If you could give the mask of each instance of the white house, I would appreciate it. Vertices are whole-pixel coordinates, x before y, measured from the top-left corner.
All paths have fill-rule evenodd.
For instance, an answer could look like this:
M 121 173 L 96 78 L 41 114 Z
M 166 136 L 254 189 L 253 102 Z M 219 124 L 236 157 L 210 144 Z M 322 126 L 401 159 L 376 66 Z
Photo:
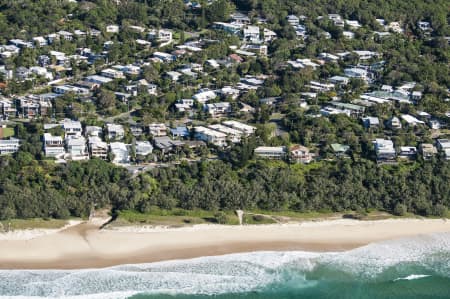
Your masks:
M 101 75 L 108 78 L 117 79 L 123 78 L 125 77 L 123 73 L 123 72 L 110 68 L 108 68 L 101 71 Z
M 260 42 L 260 28 L 257 26 L 248 26 L 243 29 L 243 36 L 244 40 L 256 43 Z
M 119 26 L 117 25 L 108 25 L 106 28 L 106 32 L 109 33 L 118 33 L 119 31 Z
M 153 147 L 150 143 L 149 141 L 137 141 L 135 145 L 136 155 L 146 156 L 152 153 L 153 149 Z
M 154 137 L 166 136 L 167 134 L 167 126 L 163 123 L 153 123 L 148 125 L 150 134 Z
M 227 135 L 223 133 L 204 127 L 200 126 L 194 128 L 195 134 L 195 138 L 204 141 L 208 143 L 211 143 L 219 147 L 223 147 L 227 145 Z
M 210 90 L 201 90 L 191 98 L 202 104 L 204 104 L 210 100 L 214 99 L 218 96 L 217 95 L 214 91 Z
M 101 137 L 103 134 L 103 129 L 101 127 L 97 126 L 86 126 L 85 129 L 85 136 L 87 137 L 92 136 Z
M 8 139 L 0 140 L 0 155 L 5 155 L 14 153 L 18 151 L 20 146 L 20 140 L 15 138 L 12 138 Z
M 270 147 L 264 146 L 259 146 L 261 147 L 257 147 L 254 151 L 255 155 L 262 158 L 273 159 L 281 160 L 282 159 L 286 157 L 287 151 L 285 146 Z
M 277 34 L 273 31 L 269 29 L 265 28 L 264 28 L 263 32 L 264 42 L 270 42 L 277 38 Z
M 222 124 L 229 127 L 237 130 L 242 132 L 247 136 L 254 134 L 256 130 L 256 127 L 251 126 L 237 121 L 231 120 L 227 121 L 222 122 Z
M 221 102 L 219 103 L 207 104 L 204 106 L 204 110 L 213 117 L 217 117 L 226 115 L 227 114 L 231 113 L 231 104 L 228 102 Z
M 241 141 L 241 137 L 245 134 L 244 133 L 238 130 L 219 124 L 214 124 L 216 125 L 212 125 L 208 126 L 209 128 L 222 133 L 226 134 L 228 139 L 229 140 L 233 143 L 238 143 Z
M 412 126 L 421 125 L 422 125 L 426 123 L 422 121 L 411 115 L 407 114 L 403 114 L 402 113 L 401 118 L 408 123 L 408 125 Z
M 113 156 L 113 158 L 112 162 L 115 164 L 126 164 L 130 162 L 130 156 L 128 147 L 125 143 L 119 142 L 113 142 L 108 146 L 110 146 L 110 150 Z
M 74 136 L 65 139 L 66 146 L 67 150 L 67 154 L 71 155 L 70 156 L 70 159 L 75 160 L 84 160 L 89 159 L 88 152 L 87 154 L 86 142 L 85 138 L 81 136 Z
M 360 68 L 348 68 L 344 69 L 345 76 L 352 78 L 355 78 L 364 80 L 368 80 L 368 74 L 367 70 Z
M 82 135 L 82 127 L 81 122 L 68 119 L 64 119 L 62 123 L 62 126 L 65 132 L 65 137 L 70 137 L 74 136 L 78 137 Z
M 107 128 L 107 135 L 109 140 L 120 140 L 124 138 L 125 134 L 125 133 L 124 129 L 122 125 L 114 124 L 106 124 Z
M 36 46 L 39 47 L 47 46 L 48 44 L 47 40 L 43 37 L 41 36 L 37 36 L 39 37 L 33 37 L 33 41 Z
M 164 42 L 168 42 L 172 41 L 173 37 L 173 34 L 171 30 L 165 29 L 160 29 L 158 32 L 158 40 Z
M 88 148 L 90 156 L 106 160 L 108 152 L 108 147 L 107 143 L 102 141 L 98 136 L 90 136 L 88 140 Z
M 287 22 L 292 26 L 294 26 L 299 25 L 299 21 L 300 21 L 298 17 L 294 15 L 288 15 L 287 18 Z
M 55 157 L 65 153 L 64 143 L 62 137 L 60 136 L 53 136 L 49 133 L 45 133 L 44 136 L 44 148 L 45 156 L 50 157 Z
M 378 160 L 392 160 L 396 158 L 396 150 L 395 150 L 393 142 L 391 140 L 381 139 L 376 139 L 374 142 L 376 154 Z
M 72 41 L 73 39 L 73 34 L 69 32 L 65 31 L 60 31 L 56 33 L 61 37 L 59 38 L 61 38 L 67 41 Z

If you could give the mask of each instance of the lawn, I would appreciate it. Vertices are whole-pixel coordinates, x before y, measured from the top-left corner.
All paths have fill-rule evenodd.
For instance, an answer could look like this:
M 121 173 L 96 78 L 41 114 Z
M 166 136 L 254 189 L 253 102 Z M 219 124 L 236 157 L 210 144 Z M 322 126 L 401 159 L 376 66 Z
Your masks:
M 3 137 L 6 138 L 13 136 L 14 136 L 15 132 L 14 134 L 14 129 L 12 128 L 3 128 Z
M 16 219 L 6 220 L 0 221 L 0 231 L 16 230 L 31 229 L 56 229 L 61 228 L 67 224 L 67 220 L 56 219 L 52 219 L 48 220 L 46 219 L 36 218 L 34 219 Z

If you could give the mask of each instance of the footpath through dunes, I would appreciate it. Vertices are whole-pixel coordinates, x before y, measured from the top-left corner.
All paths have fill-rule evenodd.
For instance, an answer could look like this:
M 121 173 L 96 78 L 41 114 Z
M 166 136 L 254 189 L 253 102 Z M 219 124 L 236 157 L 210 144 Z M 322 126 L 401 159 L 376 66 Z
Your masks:
M 64 269 L 99 268 L 122 264 L 146 263 L 166 260 L 179 259 L 243 252 L 264 251 L 344 251 L 375 242 L 419 235 L 450 232 L 450 221 L 439 219 L 393 219 L 374 221 L 362 221 L 346 219 L 325 221 L 312 221 L 284 224 L 231 226 L 217 225 L 201 225 L 178 228 L 144 227 L 135 226 L 110 229 L 101 229 L 108 218 L 98 217 L 58 232 L 27 240 L 0 240 L 0 269 Z

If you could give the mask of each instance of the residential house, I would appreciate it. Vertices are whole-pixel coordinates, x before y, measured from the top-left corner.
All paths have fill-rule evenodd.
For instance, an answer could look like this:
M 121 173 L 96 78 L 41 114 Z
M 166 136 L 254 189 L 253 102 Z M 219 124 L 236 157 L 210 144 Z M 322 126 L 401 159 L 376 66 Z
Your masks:
M 98 136 L 90 136 L 88 139 L 88 148 L 91 158 L 98 158 L 106 161 L 108 152 L 108 147 L 107 143 L 102 141 Z
M 236 35 L 240 32 L 241 26 L 236 24 L 220 22 L 214 22 L 213 24 L 213 28 L 215 29 L 222 30 L 230 34 Z
M 137 124 L 135 125 L 130 125 L 130 131 L 133 136 L 137 137 L 141 136 L 144 132 L 143 127 L 141 125 Z
M 370 128 L 378 128 L 380 126 L 380 122 L 378 118 L 379 117 L 363 117 L 362 120 L 364 127 L 369 129 Z
M 102 137 L 103 135 L 103 129 L 101 127 L 97 126 L 86 126 L 85 129 L 85 136 L 88 137 Z
M 0 116 L 4 119 L 12 118 L 16 117 L 17 113 L 17 111 L 16 107 L 14 103 L 11 99 L 3 98 L 1 98 L 0 101 Z
M 256 127 L 251 126 L 237 121 L 231 120 L 227 121 L 222 122 L 222 124 L 229 127 L 237 130 L 242 132 L 247 136 L 249 136 L 255 133 L 256 131 Z
M 277 38 L 277 34 L 273 31 L 266 28 L 263 29 L 263 34 L 264 42 L 268 43 L 276 39 Z
M 411 96 L 411 100 L 417 103 L 418 102 L 422 99 L 422 92 L 420 91 L 412 91 Z
M 300 20 L 299 19 L 297 16 L 293 15 L 288 15 L 287 17 L 287 21 L 291 26 L 295 26 L 299 25 Z
M 296 163 L 301 163 L 305 164 L 309 163 L 313 160 L 313 156 L 310 152 L 310 151 L 307 147 L 300 145 L 294 145 L 289 148 L 289 154 L 290 160 Z
M 20 146 L 20 140 L 15 138 L 10 137 L 9 139 L 0 139 L 0 156 L 3 155 L 13 154 L 14 153 L 18 151 Z
M 223 147 L 227 145 L 227 135 L 223 133 L 204 127 L 200 126 L 194 128 L 195 135 L 194 135 L 196 139 L 201 140 L 205 142 L 213 144 L 219 147 Z
M 342 33 L 344 38 L 349 39 L 353 39 L 355 37 L 355 33 L 354 33 L 350 31 L 343 31 L 343 33 Z
M 258 43 L 261 42 L 260 35 L 260 28 L 257 26 L 248 26 L 243 29 L 243 36 L 244 40 L 250 42 L 254 43 Z
M 15 76 L 18 80 L 22 81 L 28 79 L 30 77 L 31 73 L 31 72 L 28 68 L 24 67 L 18 67 L 15 71 Z
M 417 24 L 418 28 L 423 31 L 432 31 L 432 26 L 431 28 L 430 22 L 420 21 Z
M 251 21 L 249 17 L 248 16 L 238 12 L 231 14 L 231 16 L 232 22 L 236 24 L 242 25 L 246 25 L 251 23 Z
M 377 160 L 394 160 L 396 157 L 396 150 L 395 150 L 393 142 L 391 140 L 381 139 L 377 139 L 374 141 Z
M 393 116 L 388 120 L 387 125 L 388 127 L 394 130 L 401 129 L 402 127 L 402 125 L 399 118 L 395 116 Z
M 426 123 L 422 121 L 411 115 L 407 114 L 402 114 L 401 117 L 404 121 L 406 121 L 409 126 L 413 126 L 422 125 Z
M 117 25 L 108 25 L 106 28 L 106 32 L 109 33 L 118 33 L 119 31 L 119 26 Z
M 82 136 L 73 136 L 65 139 L 66 147 L 66 151 L 68 155 L 69 155 L 71 160 L 85 160 L 89 159 L 89 157 L 86 146 L 86 139 Z
M 176 57 L 174 55 L 162 52 L 155 52 L 154 54 L 153 52 L 153 57 L 160 60 L 161 61 L 165 63 L 169 63 L 175 61 L 176 59 Z
M 430 160 L 433 156 L 437 155 L 438 152 L 436 148 L 433 144 L 431 144 L 423 143 L 419 145 L 419 150 L 424 160 Z
M 281 160 L 285 158 L 287 154 L 287 151 L 285 146 L 270 147 L 264 146 L 260 146 L 255 149 L 254 152 L 257 157 L 272 159 Z
M 159 137 L 154 137 L 153 141 L 156 148 L 160 150 L 161 151 L 163 155 L 165 155 L 171 152 L 176 151 L 185 144 L 185 143 L 179 140 L 174 140 L 167 136 L 161 136 Z
M 170 132 L 173 138 L 183 138 L 181 139 L 188 138 L 190 135 L 190 133 L 186 126 L 181 126 L 174 128 L 170 129 Z
M 58 94 L 65 94 L 70 92 L 76 94 L 74 95 L 83 96 L 87 96 L 90 94 L 90 90 L 86 88 L 74 86 L 72 85 L 60 85 L 56 86 L 53 86 L 53 92 L 57 93 Z
M 118 79 L 125 78 L 123 72 L 114 69 L 108 68 L 103 70 L 102 69 L 101 74 L 102 76 L 113 79 Z
M 161 29 L 159 30 L 151 30 L 148 35 L 149 39 L 156 39 L 161 42 L 168 43 L 166 42 L 171 42 L 173 38 L 173 33 L 171 30 L 167 29 Z
M 218 117 L 225 116 L 230 113 L 231 113 L 231 103 L 227 102 L 218 102 L 220 103 L 207 104 L 204 106 L 204 110 L 214 118 L 214 117 Z
M 149 141 L 136 141 L 135 148 L 136 155 L 142 156 L 146 156 L 152 153 L 153 149 L 153 147 L 150 143 Z
M 345 86 L 345 85 L 349 84 L 350 80 L 348 77 L 340 76 L 334 76 L 328 79 L 330 83 L 336 84 L 341 86 Z
M 64 119 L 62 122 L 62 126 L 65 132 L 65 137 L 81 137 L 82 135 L 82 127 L 81 122 L 68 119 Z
M 176 104 L 175 102 L 175 107 L 178 112 L 184 112 L 191 111 L 193 107 L 194 101 L 193 99 L 180 99 L 182 100 L 178 100 Z
M 240 54 L 249 53 L 245 55 L 248 56 L 254 56 L 254 54 L 261 56 L 267 56 L 268 54 L 268 48 L 266 45 L 260 44 L 246 44 L 241 47 L 241 50 L 235 51 Z
M 56 33 L 60 36 L 59 37 L 67 41 L 72 41 L 73 39 L 73 34 L 69 32 L 65 31 L 60 31 Z
M 345 69 L 344 70 L 345 76 L 352 78 L 355 78 L 367 81 L 369 79 L 368 75 L 368 71 L 364 69 L 360 68 L 347 68 Z
M 65 154 L 64 142 L 62 137 L 60 136 L 53 136 L 49 133 L 44 133 L 43 142 L 44 140 L 44 148 L 45 156 L 48 157 L 56 157 L 60 155 Z
M 128 147 L 125 143 L 119 142 L 113 142 L 109 144 L 110 150 L 110 151 L 113 156 L 112 162 L 115 164 L 126 164 L 130 162 L 130 155 Z
M 416 158 L 417 156 L 417 149 L 416 147 L 408 146 L 402 146 L 401 148 L 400 146 L 400 151 L 398 155 L 399 158 L 412 160 Z
M 179 80 L 181 78 L 182 74 L 182 73 L 175 71 L 168 71 L 170 72 L 166 72 L 166 74 L 170 79 L 170 80 L 175 82 Z
M 111 78 L 106 77 L 97 75 L 86 76 L 85 81 L 88 82 L 93 83 L 99 86 L 106 84 L 114 80 Z
M 163 123 L 153 123 L 148 125 L 149 133 L 154 137 L 168 136 L 167 135 L 167 126 Z
M 358 29 L 362 27 L 362 25 L 358 22 L 360 21 L 354 20 L 345 20 L 345 24 L 349 26 L 350 28 L 354 29 Z
M 230 86 L 227 86 L 215 91 L 217 94 L 224 98 L 230 97 L 230 98 L 234 100 L 238 98 L 240 94 L 240 91 L 237 89 Z
M 107 130 L 107 134 L 108 140 L 121 140 L 124 138 L 125 134 L 124 128 L 122 125 L 114 124 L 106 124 Z
M 242 135 L 244 134 L 243 132 L 226 126 L 219 124 L 214 124 L 216 125 L 212 125 L 208 126 L 208 128 L 226 134 L 229 141 L 233 143 L 239 143 L 241 140 Z
M 40 36 L 36 37 L 32 37 L 34 38 L 32 39 L 34 43 L 37 47 L 41 47 L 46 46 L 48 45 L 48 41 L 44 37 Z
M 443 151 L 443 153 L 446 149 L 450 149 L 450 140 L 448 139 L 438 139 L 437 138 L 436 143 L 438 150 Z
M 331 147 L 334 153 L 337 157 L 340 157 L 345 156 L 350 149 L 350 146 L 341 144 L 333 143 L 335 144 L 331 144 Z
M 436 130 L 441 129 L 442 126 L 440 121 L 437 119 L 429 119 L 428 123 L 431 129 L 435 129 Z
M 202 104 L 204 104 L 210 100 L 214 99 L 218 96 L 217 95 L 214 91 L 206 89 L 202 89 L 204 90 L 201 90 L 191 98 Z

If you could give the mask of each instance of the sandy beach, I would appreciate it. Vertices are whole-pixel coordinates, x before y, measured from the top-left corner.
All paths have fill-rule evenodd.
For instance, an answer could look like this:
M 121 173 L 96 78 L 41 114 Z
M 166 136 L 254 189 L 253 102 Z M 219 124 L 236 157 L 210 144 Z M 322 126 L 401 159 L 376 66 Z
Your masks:
M 102 220 L 86 222 L 70 226 L 62 230 L 40 234 L 27 233 L 25 238 L 20 239 L 20 232 L 0 235 L 0 269 L 72 269 L 105 267 L 120 264 L 141 263 L 243 252 L 268 250 L 343 251 L 379 241 L 432 233 L 450 232 L 450 221 L 439 219 L 394 219 L 371 221 L 363 221 L 343 219 L 341 220 L 307 221 L 299 223 L 268 225 L 225 226 L 221 225 L 201 225 L 179 228 L 147 227 L 123 227 L 99 230 Z

